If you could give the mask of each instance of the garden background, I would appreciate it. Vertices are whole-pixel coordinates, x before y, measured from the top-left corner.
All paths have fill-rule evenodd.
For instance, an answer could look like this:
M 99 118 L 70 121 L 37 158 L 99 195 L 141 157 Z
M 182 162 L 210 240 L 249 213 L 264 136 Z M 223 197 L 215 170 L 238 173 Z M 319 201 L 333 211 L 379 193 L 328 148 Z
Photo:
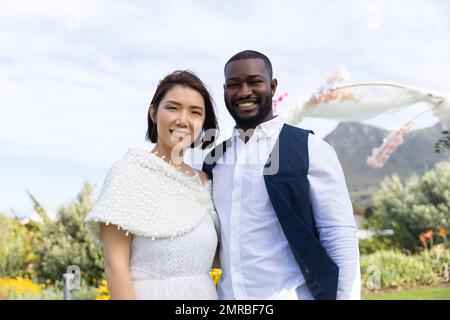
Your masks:
M 54 1 L 0 0 L 0 299 L 63 299 L 62 276 L 69 266 L 79 266 L 81 273 L 80 288 L 74 291 L 76 299 L 108 299 L 103 270 L 102 250 L 81 223 L 97 196 L 108 167 L 130 147 L 152 148 L 144 141 L 148 103 L 159 80 L 174 69 L 189 69 L 197 73 L 210 89 L 216 104 L 221 132 L 219 142 L 230 135 L 234 123 L 222 102 L 223 65 L 235 52 L 253 48 L 268 55 L 279 83 L 278 94 L 288 93 L 278 107 L 282 109 L 300 97 L 314 92 L 337 67 L 345 66 L 353 82 L 385 81 L 402 83 L 444 92 L 450 92 L 450 23 L 447 17 L 450 4 L 445 0 L 381 1 L 228 1 L 224 3 L 191 0 L 181 1 Z M 365 161 L 372 149 L 380 145 L 387 133 L 423 111 L 424 105 L 418 104 L 397 112 L 380 115 L 368 121 L 348 123 L 306 117 L 299 126 L 312 130 L 335 148 L 343 166 L 360 232 L 361 266 L 364 298 L 431 298 L 450 299 L 449 276 L 450 171 L 448 141 L 439 120 L 428 112 L 417 120 L 404 142 L 380 170 L 368 168 Z M 199 168 L 204 154 L 187 154 L 187 161 Z M 434 151 L 439 138 L 443 147 L 440 153 Z

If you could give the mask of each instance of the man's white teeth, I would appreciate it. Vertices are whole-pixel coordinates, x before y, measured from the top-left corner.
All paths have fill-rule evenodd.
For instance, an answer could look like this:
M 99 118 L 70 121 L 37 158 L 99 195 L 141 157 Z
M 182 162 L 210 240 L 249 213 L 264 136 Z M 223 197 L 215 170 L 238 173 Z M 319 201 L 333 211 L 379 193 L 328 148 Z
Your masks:
M 252 107 L 254 104 L 254 102 L 244 102 L 246 103 L 241 103 L 237 105 L 240 107 Z

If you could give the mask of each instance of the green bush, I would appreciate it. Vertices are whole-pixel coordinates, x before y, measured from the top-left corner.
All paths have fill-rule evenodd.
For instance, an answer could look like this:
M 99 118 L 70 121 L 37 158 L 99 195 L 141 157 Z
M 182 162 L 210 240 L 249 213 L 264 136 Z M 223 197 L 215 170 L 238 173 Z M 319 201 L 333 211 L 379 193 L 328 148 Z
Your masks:
M 366 239 L 360 239 L 359 242 L 359 247 L 360 253 L 361 255 L 374 253 L 378 251 L 387 250 L 395 248 L 395 246 L 389 238 L 385 236 L 374 236 L 374 237 Z
M 0 276 L 12 277 L 21 276 L 31 272 L 30 268 L 35 257 L 32 253 L 31 242 L 32 244 L 32 233 L 28 230 L 26 226 L 22 225 L 18 219 L 8 217 L 4 215 L 0 214 Z
M 364 292 L 368 292 L 372 289 L 378 289 L 382 290 L 395 288 L 399 289 L 404 288 L 420 286 L 435 285 L 449 281 L 448 270 L 450 263 L 450 248 L 445 248 L 442 244 L 435 246 L 430 250 L 426 250 L 419 254 L 414 254 L 410 255 L 404 254 L 397 250 L 390 250 L 380 251 L 367 255 L 361 255 L 360 261 L 361 265 L 362 287 Z M 370 287 L 369 284 L 374 284 L 377 278 L 380 280 L 378 288 Z
M 450 225 L 450 161 L 446 160 L 437 164 L 434 169 L 427 172 L 421 177 L 413 176 L 408 179 L 404 186 L 397 174 L 387 178 L 381 183 L 379 191 L 374 194 L 374 209 L 373 214 L 368 220 L 368 224 L 372 230 L 384 230 L 389 229 L 395 232 L 389 238 L 393 245 L 403 247 L 415 253 L 420 246 L 419 235 L 423 232 L 429 230 L 437 231 L 441 228 L 449 229 Z M 435 239 L 434 243 L 445 240 L 437 236 L 435 231 Z
M 93 284 L 95 279 L 99 279 L 103 277 L 104 268 L 103 259 L 103 252 L 100 244 L 96 242 L 92 235 L 88 230 L 83 222 L 86 215 L 91 209 L 92 205 L 92 189 L 89 184 L 85 184 L 75 200 L 66 207 L 60 207 L 56 219 L 51 220 L 41 208 L 39 213 L 43 216 L 44 222 L 41 227 L 40 233 L 41 239 L 34 243 L 34 250 L 39 258 L 36 264 L 36 270 L 40 280 L 46 279 L 50 279 L 54 282 L 62 279 L 62 274 L 66 272 L 68 267 L 72 265 L 79 266 L 81 273 L 81 278 L 88 284 Z

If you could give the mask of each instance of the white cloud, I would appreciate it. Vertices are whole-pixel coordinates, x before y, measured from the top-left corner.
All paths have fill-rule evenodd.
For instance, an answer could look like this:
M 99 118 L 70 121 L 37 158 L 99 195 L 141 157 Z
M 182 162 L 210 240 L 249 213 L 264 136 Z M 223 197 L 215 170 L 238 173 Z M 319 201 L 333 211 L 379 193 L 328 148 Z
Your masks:
M 232 54 L 244 49 L 255 49 L 266 53 L 273 62 L 275 75 L 279 81 L 279 93 L 288 92 L 289 96 L 284 105 L 322 85 L 330 73 L 343 64 L 351 73 L 351 81 L 385 80 L 449 91 L 450 49 L 449 37 L 450 27 L 446 14 L 450 7 L 446 1 L 304 1 L 229 1 L 225 2 L 197 1 L 28 1 L 2 0 L 0 7 L 0 154 L 68 160 L 84 165 L 106 167 L 130 146 L 144 145 L 147 106 L 159 79 L 175 69 L 190 69 L 197 73 L 210 88 L 218 108 L 218 115 L 223 139 L 230 134 L 233 122 L 224 107 L 222 93 L 223 65 Z M 319 132 L 326 132 L 336 123 L 307 120 Z

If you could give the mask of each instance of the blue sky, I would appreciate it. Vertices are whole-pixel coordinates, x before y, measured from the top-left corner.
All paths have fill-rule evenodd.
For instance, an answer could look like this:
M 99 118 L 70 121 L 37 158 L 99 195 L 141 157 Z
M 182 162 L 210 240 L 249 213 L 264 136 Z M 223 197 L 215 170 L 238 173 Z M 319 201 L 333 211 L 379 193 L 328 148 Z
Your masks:
M 192 1 L 44 1 L 0 0 L 0 212 L 15 212 L 22 216 L 29 214 L 33 208 L 24 190 L 29 190 L 51 211 L 75 197 L 83 182 L 87 180 L 96 185 L 97 192 L 108 166 L 131 146 L 150 147 L 144 140 L 147 107 L 158 81 L 174 69 L 189 69 L 197 73 L 211 90 L 217 106 L 222 140 L 230 134 L 233 123 L 224 106 L 222 97 L 223 65 L 234 53 L 246 49 L 254 49 L 266 53 L 273 62 L 275 76 L 279 82 L 278 93 L 289 92 L 289 97 L 283 104 L 313 91 L 324 83 L 330 73 L 344 65 L 350 72 L 352 82 L 383 80 L 397 82 L 448 92 L 450 87 L 450 37 L 450 2 L 425 0 L 407 1 Z M 337 123 L 306 119 L 302 125 L 324 134 L 334 127 Z M 391 115 L 374 121 L 377 126 L 389 128 L 397 124 Z M 437 121 L 430 116 L 418 124 L 425 127 Z

